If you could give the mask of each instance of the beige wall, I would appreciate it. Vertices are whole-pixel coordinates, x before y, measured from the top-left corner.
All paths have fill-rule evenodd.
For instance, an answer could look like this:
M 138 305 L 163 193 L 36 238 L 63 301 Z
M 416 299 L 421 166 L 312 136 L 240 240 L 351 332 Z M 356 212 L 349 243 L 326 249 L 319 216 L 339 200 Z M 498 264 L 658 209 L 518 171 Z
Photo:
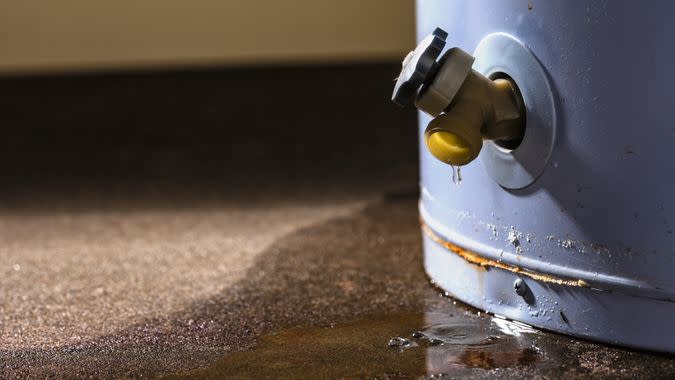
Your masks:
M 185 64 L 263 64 L 280 62 L 342 60 L 371 60 L 399 57 L 414 44 L 414 0 L 263 0 L 196 0 L 190 1 L 168 0 L 1 0 L 0 5 L 0 72 L 138 67 Z

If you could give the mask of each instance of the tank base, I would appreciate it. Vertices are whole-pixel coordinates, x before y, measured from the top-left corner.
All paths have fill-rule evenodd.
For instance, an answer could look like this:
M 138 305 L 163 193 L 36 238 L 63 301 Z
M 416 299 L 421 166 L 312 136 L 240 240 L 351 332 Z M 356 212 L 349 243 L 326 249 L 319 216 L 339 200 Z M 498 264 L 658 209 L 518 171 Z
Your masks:
M 675 353 L 675 324 L 666 315 L 675 316 L 675 302 L 658 300 L 583 287 L 540 281 L 510 270 L 477 264 L 473 257 L 480 257 L 480 253 L 471 253 L 469 259 L 449 249 L 439 241 L 438 235 L 426 226 L 422 227 L 425 270 L 435 284 L 457 299 L 481 310 L 543 329 L 605 343 L 647 350 Z M 513 285 L 518 279 L 520 287 L 517 291 Z

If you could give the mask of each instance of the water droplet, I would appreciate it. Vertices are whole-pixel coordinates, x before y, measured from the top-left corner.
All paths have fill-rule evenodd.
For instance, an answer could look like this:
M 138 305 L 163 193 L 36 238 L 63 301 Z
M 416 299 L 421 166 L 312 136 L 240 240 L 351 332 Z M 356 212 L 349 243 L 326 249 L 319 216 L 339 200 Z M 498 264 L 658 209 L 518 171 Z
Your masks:
M 498 233 L 496 225 L 492 224 L 487 224 L 486 227 L 489 231 L 491 231 L 493 236 L 497 237 L 498 235 Z
M 452 169 L 452 182 L 456 185 L 462 184 L 461 183 L 462 179 L 461 172 L 461 167 L 457 166 L 451 165 Z
M 444 344 L 444 342 L 442 340 L 434 338 L 430 338 L 428 341 L 429 345 L 434 346 L 439 346 Z
M 520 246 L 520 241 L 519 241 L 517 232 L 516 232 L 512 226 L 507 237 L 507 241 L 511 244 L 517 247 Z
M 522 254 L 523 250 L 519 238 L 519 236 L 523 234 L 521 234 L 517 232 L 513 226 L 510 227 L 509 233 L 506 240 L 516 248 L 516 254 Z
M 388 346 L 392 348 L 407 348 L 412 346 L 413 344 L 411 341 L 405 338 L 399 337 L 395 337 L 391 339 L 390 339 L 388 343 Z

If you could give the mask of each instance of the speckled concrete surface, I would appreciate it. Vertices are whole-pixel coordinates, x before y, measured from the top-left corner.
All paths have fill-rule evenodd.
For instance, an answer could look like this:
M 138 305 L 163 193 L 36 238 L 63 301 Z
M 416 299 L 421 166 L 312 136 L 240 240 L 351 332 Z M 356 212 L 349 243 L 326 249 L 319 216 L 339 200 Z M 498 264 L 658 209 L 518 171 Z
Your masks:
M 174 361 L 167 352 L 163 369 L 180 369 L 194 365 L 193 356 L 205 350 L 211 360 L 221 353 L 250 344 L 253 330 L 267 331 L 267 324 L 296 323 L 305 318 L 323 321 L 337 312 L 297 318 L 303 300 L 316 305 L 335 302 L 327 298 L 337 285 L 346 292 L 359 292 L 344 273 L 345 279 L 323 290 L 323 299 L 296 288 L 284 296 L 285 280 L 272 278 L 279 273 L 269 265 L 280 265 L 279 251 L 285 238 L 324 222 L 356 214 L 376 198 L 367 188 L 356 195 L 339 199 L 298 199 L 222 205 L 192 209 L 188 207 L 154 210 L 140 209 L 37 213 L 4 215 L 2 239 L 8 244 L 0 253 L 6 266 L 0 285 L 2 289 L 2 353 L 5 367 L 14 359 L 35 355 L 36 362 L 18 360 L 11 370 L 42 376 L 46 361 L 68 373 L 83 375 L 92 371 L 98 376 L 126 374 L 130 370 L 148 373 L 145 365 L 158 365 L 142 355 L 126 359 L 137 363 L 121 373 L 119 359 L 137 351 L 192 350 L 184 353 L 180 361 Z M 313 270 L 312 276 L 322 276 L 323 264 L 315 262 L 295 262 L 300 271 Z M 347 244 L 328 234 L 322 234 L 315 247 Z
M 0 260 L 4 265 L 0 281 L 3 328 L 0 338 L 5 348 L 16 349 L 79 344 L 102 335 L 108 335 L 131 325 L 177 312 L 188 305 L 224 292 L 250 272 L 261 254 L 282 237 L 308 226 L 333 218 L 353 213 L 363 205 L 363 199 L 276 203 L 272 201 L 258 203 L 255 208 L 232 204 L 221 204 L 195 210 L 136 210 L 92 212 L 7 213 L 0 216 L 0 240 L 5 243 L 0 252 Z
M 144 377 L 176 374 L 180 377 L 277 376 L 275 342 L 284 342 L 282 349 L 332 363 L 313 368 L 314 374 L 351 374 L 348 356 L 331 355 L 331 343 L 352 342 L 372 326 L 379 326 L 356 346 L 372 347 L 363 356 L 386 360 L 354 371 L 354 376 L 404 378 L 435 375 L 434 367 L 462 377 L 617 378 L 666 378 L 675 376 L 675 362 L 669 357 L 602 346 L 543 332 L 530 332 L 526 339 L 513 341 L 491 317 L 455 303 L 430 285 L 423 271 L 416 205 L 417 194 L 415 114 L 394 109 L 387 101 L 396 65 L 351 67 L 265 69 L 149 74 L 1 79 L 0 112 L 5 136 L 0 142 L 0 242 L 0 378 L 99 378 Z M 407 351 L 399 356 L 386 345 L 392 334 L 407 334 L 431 315 L 445 315 L 461 326 L 465 337 L 499 336 L 490 346 L 447 341 L 450 351 Z M 449 353 L 458 358 L 457 366 L 433 367 Z M 303 96 L 319 78 L 323 86 L 310 100 Z M 251 100 L 263 90 L 278 95 L 262 102 Z M 265 359 L 273 372 L 251 369 Z M 345 87 L 346 82 L 360 84 L 358 94 Z M 324 339 L 331 328 L 343 338 Z M 406 367 L 388 366 L 387 361 L 399 359 Z M 301 377 L 302 372 L 290 371 L 286 377 Z
M 136 322 L 110 305 L 104 315 L 119 326 L 113 333 L 67 343 L 2 350 L 4 376 L 9 377 L 143 377 L 174 373 L 187 378 L 267 378 L 271 377 L 300 378 L 313 373 L 321 377 L 344 376 L 352 370 L 355 377 L 407 378 L 445 373 L 452 377 L 489 378 L 496 376 L 507 378 L 667 378 L 675 374 L 675 361 L 669 357 L 608 347 L 539 331 L 528 331 L 515 338 L 509 327 L 499 326 L 491 316 L 452 301 L 430 285 L 422 270 L 419 234 L 416 219 L 416 195 L 412 192 L 398 192 L 372 200 L 363 208 L 308 225 L 279 238 L 258 254 L 249 267 L 240 266 L 238 258 L 227 255 L 221 260 L 242 271 L 239 280 L 228 283 L 229 275 L 213 276 L 210 281 L 223 284 L 220 292 L 184 302 L 183 309 L 158 315 Z M 430 316 L 439 315 L 448 316 L 448 322 L 457 329 L 449 335 L 446 351 L 415 349 L 398 354 L 387 347 L 387 340 L 423 329 Z M 288 337 L 285 328 L 305 326 L 320 329 L 299 334 L 300 339 L 286 338 L 280 346 L 270 348 L 269 339 L 279 332 Z M 299 367 L 274 362 L 290 352 L 297 358 L 313 358 Z M 362 359 L 333 348 L 345 344 L 366 345 L 366 352 L 359 351 Z M 54 339 L 79 333 L 76 325 L 55 330 Z M 160 288 L 143 290 L 146 297 L 175 298 Z M 181 266 L 182 272 L 191 272 L 195 264 Z M 103 293 L 101 305 L 114 296 Z M 268 343 L 257 350 L 263 335 Z M 193 292 L 200 295 L 203 290 L 195 287 Z M 76 309 L 81 302 L 73 302 Z

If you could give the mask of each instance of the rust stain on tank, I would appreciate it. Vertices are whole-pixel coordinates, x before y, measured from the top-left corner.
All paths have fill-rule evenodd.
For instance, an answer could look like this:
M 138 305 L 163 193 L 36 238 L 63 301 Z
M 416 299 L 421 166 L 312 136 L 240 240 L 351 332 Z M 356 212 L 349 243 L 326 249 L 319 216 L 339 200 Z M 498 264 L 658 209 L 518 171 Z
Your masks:
M 423 232 L 433 241 L 462 258 L 468 262 L 479 266 L 486 269 L 492 267 L 501 269 L 529 277 L 535 280 L 543 282 L 576 287 L 587 287 L 589 283 L 580 279 L 568 279 L 560 278 L 541 273 L 536 272 L 483 257 L 474 252 L 463 248 L 445 240 L 438 235 L 420 218 L 420 224 Z

